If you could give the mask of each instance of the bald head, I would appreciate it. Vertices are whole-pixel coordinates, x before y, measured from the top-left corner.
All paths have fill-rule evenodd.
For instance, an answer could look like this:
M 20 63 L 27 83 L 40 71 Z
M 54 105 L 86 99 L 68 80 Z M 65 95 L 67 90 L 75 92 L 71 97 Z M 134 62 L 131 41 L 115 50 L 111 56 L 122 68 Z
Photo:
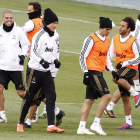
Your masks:
M 5 14 L 12 14 L 13 16 L 13 14 L 10 10 L 6 10 L 3 14 L 3 18 Z

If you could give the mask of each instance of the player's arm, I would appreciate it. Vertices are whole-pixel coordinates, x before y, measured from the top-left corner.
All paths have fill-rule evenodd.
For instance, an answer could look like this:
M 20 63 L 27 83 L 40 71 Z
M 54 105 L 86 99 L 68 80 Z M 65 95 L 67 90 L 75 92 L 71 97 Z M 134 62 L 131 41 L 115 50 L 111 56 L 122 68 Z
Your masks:
M 86 63 L 86 59 L 88 56 L 94 44 L 94 42 L 92 38 L 93 37 L 87 37 L 84 41 L 82 49 L 80 55 L 80 59 L 79 57 L 80 61 L 80 65 L 82 69 L 84 72 L 88 72 L 87 66 Z

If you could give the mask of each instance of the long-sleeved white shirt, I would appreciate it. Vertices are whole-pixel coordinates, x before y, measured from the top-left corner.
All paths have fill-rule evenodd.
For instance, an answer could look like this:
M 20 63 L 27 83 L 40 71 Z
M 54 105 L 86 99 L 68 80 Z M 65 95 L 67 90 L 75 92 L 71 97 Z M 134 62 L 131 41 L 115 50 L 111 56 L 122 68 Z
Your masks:
M 84 41 L 82 49 L 80 55 L 80 64 L 81 68 L 83 71 L 84 72 L 88 72 L 87 66 L 86 63 L 86 59 L 88 56 L 94 44 L 94 42 L 92 38 L 93 37 L 88 36 Z M 98 34 L 98 31 L 95 32 L 95 34 L 101 39 L 99 40 L 105 41 L 106 37 L 105 39 L 105 35 L 104 37 Z
M 137 18 L 136 22 L 135 29 L 132 33 L 131 31 L 131 35 L 137 39 L 139 43 L 140 41 L 140 22 Z
M 28 21 L 21 27 L 22 29 L 25 33 L 33 31 L 34 27 L 34 22 L 31 20 Z
M 54 35 L 54 39 L 53 52 L 53 56 L 59 60 L 59 34 L 55 31 Z M 55 69 L 55 64 L 53 64 L 55 63 L 51 64 L 51 70 L 50 70 L 52 77 L 56 77 L 57 71 L 60 69 L 56 68 Z
M 6 32 L 3 28 L 3 23 L 1 24 L 0 29 L 0 68 L 1 70 L 12 71 L 23 71 L 23 65 L 20 65 L 19 63 L 20 59 L 19 59 L 18 55 L 24 55 L 26 57 L 28 56 L 30 47 L 30 43 L 27 38 L 22 29 L 18 26 L 17 26 L 15 22 L 14 23 L 13 29 L 9 32 Z
M 50 70 L 51 68 L 51 66 L 48 66 L 50 67 L 46 69 L 42 67 L 42 65 L 40 63 L 41 59 L 43 59 L 51 64 L 52 63 L 54 63 L 54 60 L 57 58 L 53 56 L 53 52 L 54 38 L 55 40 L 54 36 L 50 37 L 48 33 L 43 29 L 41 30 L 34 35 L 32 40 L 31 53 L 30 59 L 28 63 L 28 66 L 33 69 L 40 71 L 44 71 L 45 72 Z
M 123 62 L 122 67 L 124 67 L 128 65 L 135 65 L 139 64 L 140 50 L 139 44 L 137 40 L 135 40 L 132 45 L 132 50 L 135 56 L 133 59 L 126 61 Z M 111 61 L 113 58 L 115 54 L 114 46 L 114 42 L 113 41 L 114 37 L 113 36 L 112 41 L 108 52 L 107 59 L 107 64 L 106 64 L 108 69 L 111 71 L 115 70 L 111 62 Z M 131 37 L 130 33 L 127 37 L 123 38 L 122 38 L 120 34 L 120 42 L 124 43 L 125 41 L 126 43 L 126 39 L 127 40 Z

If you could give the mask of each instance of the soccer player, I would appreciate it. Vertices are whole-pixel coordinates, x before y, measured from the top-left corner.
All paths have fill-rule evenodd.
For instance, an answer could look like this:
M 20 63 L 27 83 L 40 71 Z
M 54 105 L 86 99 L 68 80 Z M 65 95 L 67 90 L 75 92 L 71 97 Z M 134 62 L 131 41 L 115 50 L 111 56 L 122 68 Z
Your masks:
M 42 100 L 46 105 L 46 100 L 46 99 L 43 93 L 39 92 L 41 93 L 32 101 L 28 116 L 27 121 L 26 119 L 26 123 L 24 123 L 24 128 L 31 128 L 31 124 L 33 120 L 32 120 L 34 116 L 35 112 L 35 111 L 37 108 L 37 106 L 39 106 Z M 54 41 L 53 51 L 53 55 L 59 60 L 59 35 L 56 31 L 54 34 L 54 39 L 55 43 Z M 54 110 L 56 117 L 56 126 L 59 126 L 62 121 L 63 116 L 65 116 L 65 113 L 57 107 L 55 105 L 55 112 Z M 53 64 L 51 64 L 51 69 L 50 71 L 53 78 L 53 80 L 56 76 L 57 72 L 59 69 L 60 68 L 55 68 L 55 65 Z M 46 106 L 45 104 L 44 106 L 44 110 L 45 110 L 42 115 L 43 116 L 39 116 L 43 119 L 45 119 L 47 116 Z M 41 22 L 39 27 L 40 29 L 41 30 L 44 26 L 44 20 L 41 21 L 43 22 Z
M 111 96 L 108 87 L 104 78 L 103 77 L 103 72 L 105 69 L 106 64 L 107 54 L 109 48 L 109 44 L 110 40 L 108 36 L 112 28 L 112 22 L 109 18 L 101 17 L 100 16 L 100 20 L 99 24 L 100 24 L 99 30 L 94 33 L 93 33 L 86 38 L 83 45 L 80 56 L 80 63 L 81 67 L 84 72 L 84 78 L 83 82 L 86 86 L 86 98 L 82 107 L 81 114 L 81 118 L 77 132 L 77 134 L 85 134 L 94 135 L 94 133 L 89 131 L 86 127 L 86 121 L 90 111 L 92 105 L 95 99 L 102 98 L 98 105 L 96 116 L 91 126 L 90 125 L 90 129 L 101 135 L 107 135 L 103 130 L 100 124 L 101 117 L 105 108 L 109 102 L 111 98 Z M 118 74 L 114 71 L 112 71 L 113 78 L 114 77 L 117 81 L 119 78 Z
M 26 92 L 30 94 L 29 98 L 23 101 L 22 109 L 20 117 L 19 123 L 17 126 L 17 132 L 24 132 L 23 125 L 25 117 L 29 109 L 30 105 L 33 100 L 34 96 L 39 94 L 39 89 L 42 90 L 46 98 L 47 98 L 46 103 L 47 116 L 48 122 L 48 126 L 46 131 L 52 133 L 50 132 L 61 133 L 65 131 L 66 130 L 58 128 L 54 124 L 54 111 L 56 96 L 54 82 L 50 72 L 51 67 L 50 66 L 51 63 L 54 63 L 56 68 L 60 66 L 60 62 L 53 56 L 54 30 L 56 29 L 58 22 L 58 18 L 55 13 L 53 13 L 49 8 L 44 11 L 44 18 L 45 24 L 44 28 L 34 35 L 32 42 L 31 53 L 30 59 L 28 63 L 29 68 L 31 68 L 30 74 L 29 77 L 27 84 L 27 90 Z
M 121 95 L 118 89 L 114 94 L 114 95 L 107 107 L 104 112 L 105 115 L 107 115 L 112 118 L 116 118 L 116 116 L 114 114 L 113 109 L 114 107 L 121 97 Z M 135 90 L 138 92 L 132 92 L 133 97 L 134 95 L 134 99 L 135 103 L 137 103 L 136 107 L 138 107 L 139 103 L 140 105 L 140 100 L 137 100 L 140 98 L 140 94 L 137 93 L 140 91 L 139 75 L 139 69 L 136 74 L 133 78 L 133 82 L 135 87 Z M 140 43 L 140 14 L 139 14 L 136 21 L 136 26 L 134 27 L 136 27 L 134 31 L 130 31 L 130 34 L 136 38 L 139 43 Z M 140 69 L 140 66 L 139 67 Z
M 12 12 L 8 10 L 3 13 L 3 19 L 2 17 L 3 22 L 0 27 L 0 123 L 5 122 L 7 122 L 7 120 L 4 107 L 4 97 L 3 93 L 4 87 L 7 91 L 9 82 L 11 81 L 15 84 L 15 88 L 17 92 L 18 95 L 22 98 L 24 98 L 25 94 L 24 79 L 23 73 L 23 69 L 24 59 L 28 56 L 30 47 L 30 43 L 27 38 L 22 29 L 20 29 L 19 25 L 18 27 L 14 21 L 14 17 Z
M 134 90 L 131 86 L 130 83 L 133 77 L 135 76 L 138 69 L 139 59 L 140 55 L 139 54 L 139 44 L 137 40 L 130 34 L 130 31 L 134 31 L 135 29 L 135 21 L 130 17 L 126 17 L 121 21 L 119 29 L 119 34 L 115 35 L 112 40 L 110 48 L 108 53 L 107 62 L 107 68 L 111 71 L 113 68 L 111 61 L 115 54 L 116 62 L 116 69 L 118 70 L 117 72 L 120 78 L 117 82 L 114 78 L 113 80 L 115 84 L 116 83 L 118 85 L 119 89 L 122 99 L 123 102 L 125 115 L 126 121 L 123 126 L 122 126 L 117 129 L 133 129 L 133 127 L 131 117 L 131 109 L 130 94 L 131 92 L 134 96 L 135 97 L 136 95 L 136 102 L 135 107 L 138 107 L 140 103 L 140 98 L 139 93 Z
M 25 23 L 23 27 L 21 27 L 26 34 L 27 32 L 27 36 L 31 44 L 32 44 L 32 39 L 36 32 L 37 33 L 42 27 L 40 25 L 41 24 L 43 19 L 41 15 L 41 7 L 40 3 L 36 2 L 29 2 L 28 7 L 28 14 L 27 12 L 29 19 L 29 21 Z M 64 111 L 60 110 L 59 108 L 55 106 L 54 112 L 55 110 L 56 118 L 58 123 L 61 122 L 62 122 L 62 118 L 65 114 Z M 36 122 L 38 118 L 38 109 L 37 109 L 32 120 L 32 122 Z M 26 77 L 26 79 L 27 81 L 30 71 L 29 67 L 27 65 Z M 45 110 L 45 113 L 41 114 L 40 117 L 41 118 L 45 118 L 47 117 L 46 112 Z M 32 108 L 33 104 L 34 105 L 33 103 L 30 109 L 32 110 L 29 112 L 33 113 L 34 113 L 35 108 Z M 60 37 L 56 35 L 58 34 L 55 30 L 55 35 L 57 39 Z M 30 54 L 29 55 L 30 57 Z M 33 112 L 32 111 L 33 109 Z

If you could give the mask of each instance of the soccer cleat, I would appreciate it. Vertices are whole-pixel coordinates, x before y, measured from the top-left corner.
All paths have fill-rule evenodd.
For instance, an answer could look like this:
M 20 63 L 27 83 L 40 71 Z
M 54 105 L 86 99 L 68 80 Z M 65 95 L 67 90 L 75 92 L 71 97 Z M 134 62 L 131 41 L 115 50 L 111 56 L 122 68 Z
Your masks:
M 17 127 L 17 132 L 24 132 L 23 126 L 22 122 L 21 124 L 18 124 Z
M 26 123 L 22 124 L 24 125 L 24 128 L 31 128 L 31 125 L 29 125 Z
M 90 132 L 89 129 L 85 128 L 78 128 L 77 133 L 78 134 L 82 134 L 95 135 L 95 133 Z
M 66 130 L 62 129 L 61 129 L 54 125 L 53 127 L 47 127 L 47 130 L 45 130 L 49 133 L 62 133 Z
M 93 125 L 93 123 L 90 127 L 90 129 L 94 131 L 100 135 L 107 135 L 102 129 L 101 125 Z
M 35 122 L 33 123 L 37 122 L 38 118 L 38 109 L 39 111 L 38 107 L 37 109 L 32 120 L 32 122 Z
M 0 117 L 0 123 L 6 123 L 7 121 L 7 119 L 4 119 Z
M 58 115 L 56 115 L 56 126 L 59 126 L 62 122 L 63 115 L 64 117 L 65 115 L 65 111 L 64 113 L 61 109 Z
M 134 96 L 135 105 L 136 109 L 140 104 L 140 92 L 138 95 Z
M 126 123 L 124 125 L 116 129 L 133 129 L 133 126 Z
M 47 117 L 47 113 L 43 113 L 39 115 L 40 120 L 41 119 L 45 119 Z
M 105 116 L 106 115 L 107 115 L 112 118 L 118 118 L 114 115 L 113 110 L 111 110 L 110 111 L 106 109 L 104 111 Z

